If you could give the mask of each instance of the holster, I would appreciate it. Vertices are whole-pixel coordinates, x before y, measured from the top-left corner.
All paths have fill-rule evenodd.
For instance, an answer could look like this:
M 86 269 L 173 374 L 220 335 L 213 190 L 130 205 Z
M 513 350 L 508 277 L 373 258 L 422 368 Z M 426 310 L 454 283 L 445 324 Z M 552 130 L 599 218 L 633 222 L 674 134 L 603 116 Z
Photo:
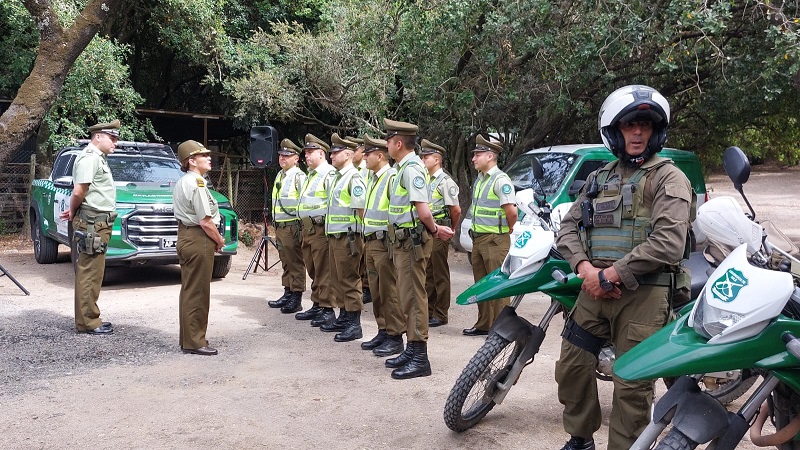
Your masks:
M 414 256 L 415 261 L 421 261 L 424 257 L 424 252 L 422 246 L 422 236 L 420 228 L 422 227 L 421 223 L 419 226 L 413 227 L 409 229 L 412 242 L 412 249 Z
M 302 217 L 301 220 L 302 228 L 306 233 L 306 234 L 310 235 L 314 234 L 314 226 L 311 217 Z
M 347 237 L 349 242 L 349 246 L 350 256 L 356 256 L 357 254 L 356 244 L 355 239 L 355 234 L 352 229 L 352 227 L 348 227 Z

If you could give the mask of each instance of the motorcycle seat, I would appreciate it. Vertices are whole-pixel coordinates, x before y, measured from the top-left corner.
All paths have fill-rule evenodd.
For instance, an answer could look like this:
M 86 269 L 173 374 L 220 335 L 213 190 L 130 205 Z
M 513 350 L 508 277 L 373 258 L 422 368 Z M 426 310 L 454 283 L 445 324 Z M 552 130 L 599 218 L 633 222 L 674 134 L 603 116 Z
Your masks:
M 689 258 L 682 263 L 682 265 L 690 270 L 691 276 L 691 298 L 695 299 L 699 296 L 709 277 L 710 272 L 713 272 L 713 267 L 704 256 L 702 252 L 692 252 Z

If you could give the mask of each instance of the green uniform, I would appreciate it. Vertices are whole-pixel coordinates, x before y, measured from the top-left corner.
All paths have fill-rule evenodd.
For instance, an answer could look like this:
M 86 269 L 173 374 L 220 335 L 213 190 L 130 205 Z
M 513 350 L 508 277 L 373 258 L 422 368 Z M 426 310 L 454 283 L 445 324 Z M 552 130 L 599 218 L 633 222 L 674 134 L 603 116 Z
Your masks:
M 73 217 L 73 231 L 87 233 L 92 228 L 94 233 L 98 235 L 104 244 L 108 244 L 115 216 L 116 191 L 106 155 L 90 142 L 76 159 L 73 168 L 73 180 L 76 185 L 89 183 L 89 188 L 80 207 Z M 75 280 L 74 302 L 75 308 L 75 322 L 77 331 L 84 332 L 100 327 L 102 323 L 97 303 L 104 274 L 106 254 L 105 250 L 90 254 L 82 252 L 78 253 Z M 79 238 L 74 235 L 73 239 Z
M 324 162 L 315 169 L 309 169 L 308 176 L 301 192 L 298 214 L 303 224 L 302 252 L 307 272 L 312 281 L 311 288 L 311 299 L 313 303 L 323 307 L 331 308 L 337 305 L 337 301 L 331 287 L 331 271 L 328 244 L 325 232 L 325 217 L 327 213 L 327 204 L 329 192 L 332 188 L 336 173 L 334 167 Z
M 390 185 L 389 210 L 389 227 L 396 228 L 393 246 L 393 261 L 396 271 L 398 296 L 402 314 L 405 316 L 407 338 L 408 342 L 427 342 L 429 330 L 427 296 L 425 290 L 425 268 L 432 249 L 433 241 L 432 236 L 419 221 L 414 202 L 430 202 L 429 190 L 426 183 L 427 175 L 420 158 L 413 153 L 409 153 L 396 164 L 397 173 Z M 415 247 L 411 234 L 414 227 L 419 233 L 419 245 Z
M 366 262 L 366 251 L 362 254 L 361 273 L 362 288 L 368 290 L 370 285 L 369 282 L 369 277 L 367 273 Z M 365 185 L 367 184 L 370 177 L 373 172 L 366 167 L 366 161 L 363 159 L 358 168 L 358 171 Z
M 479 174 L 473 187 L 471 211 L 473 218 L 471 232 L 473 240 L 472 266 L 475 283 L 501 266 L 510 248 L 509 228 L 505 212 L 501 205 L 511 204 L 515 206 L 516 200 L 512 183 L 507 175 L 496 166 L 484 174 Z M 479 330 L 488 331 L 504 307 L 510 303 L 507 297 L 494 300 L 478 303 L 478 319 L 473 327 Z
M 217 204 L 206 185 L 205 179 L 198 173 L 189 171 L 175 185 L 173 193 L 174 202 L 173 211 L 178 224 L 177 251 L 181 268 L 181 287 L 179 299 L 180 343 L 182 349 L 196 349 L 209 346 L 206 336 L 210 303 L 210 289 L 216 244 L 200 226 L 200 221 L 210 216 L 214 224 L 219 226 L 220 218 Z
M 279 171 L 275 180 L 272 197 L 272 210 L 276 228 L 275 232 L 278 250 L 282 266 L 282 285 L 294 292 L 303 292 L 306 288 L 306 274 L 301 245 L 301 224 L 298 212 L 300 193 L 306 179 L 305 175 L 297 166 L 285 171 Z
M 328 240 L 331 269 L 331 279 L 336 280 L 333 284 L 333 290 L 337 299 L 347 312 L 359 312 L 363 309 L 361 278 L 361 269 L 363 250 L 362 220 L 357 209 L 364 209 L 366 202 L 366 188 L 357 169 L 349 162 L 337 174 L 328 202 L 325 229 Z
M 448 241 L 434 239 L 431 255 L 426 268 L 426 290 L 428 298 L 429 316 L 438 319 L 444 323 L 448 323 L 448 311 L 451 299 L 451 283 L 448 259 L 450 245 Z M 454 180 L 444 170 L 440 169 L 431 176 L 430 185 L 431 201 L 430 206 L 431 212 L 437 225 L 441 225 L 449 227 L 453 226 L 450 216 L 450 207 L 459 205 L 458 196 L 459 190 Z
M 613 300 L 593 300 L 585 291 L 581 292 L 570 317 L 576 324 L 599 338 L 609 340 L 615 345 L 617 358 L 662 327 L 668 321 L 671 286 L 671 274 L 679 264 L 684 254 L 689 229 L 692 193 L 689 181 L 677 167 L 655 156 L 643 165 L 641 172 L 614 162 L 589 176 L 586 186 L 594 179 L 598 180 L 600 195 L 593 201 L 595 227 L 587 231 L 582 226 L 580 204 L 587 199 L 586 187 L 563 220 L 557 241 L 559 249 L 575 271 L 582 260 L 601 268 L 613 266 L 621 278 L 622 299 Z M 565 431 L 571 435 L 588 439 L 601 426 L 601 414 L 595 377 L 596 357 L 564 339 L 556 368 L 559 400 L 564 406 L 563 420 Z M 615 376 L 608 444 L 608 449 L 628 449 L 648 423 L 653 394 L 653 381 L 632 382 L 622 380 Z M 640 181 L 630 179 L 642 175 Z
M 401 336 L 406 328 L 406 322 L 397 297 L 397 283 L 395 267 L 388 253 L 388 219 L 389 201 L 388 196 L 389 182 L 396 174 L 396 170 L 387 164 L 377 172 L 371 174 L 367 184 L 367 200 L 364 221 L 365 256 L 366 268 L 370 282 L 374 315 L 379 330 L 385 330 L 389 336 Z

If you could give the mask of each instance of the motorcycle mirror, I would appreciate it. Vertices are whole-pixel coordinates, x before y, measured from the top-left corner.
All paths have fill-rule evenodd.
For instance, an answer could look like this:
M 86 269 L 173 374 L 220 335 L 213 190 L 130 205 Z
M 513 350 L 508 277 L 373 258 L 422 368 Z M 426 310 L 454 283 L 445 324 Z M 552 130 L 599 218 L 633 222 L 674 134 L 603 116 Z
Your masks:
M 534 178 L 538 181 L 543 181 L 544 177 L 544 170 L 540 160 L 534 156 L 531 161 L 531 165 Z
M 731 146 L 724 151 L 723 156 L 723 166 L 727 174 L 734 184 L 735 189 L 739 192 L 750 210 L 751 216 L 751 220 L 755 221 L 755 212 L 750 203 L 744 194 L 743 189 L 743 184 L 747 182 L 749 178 L 751 167 L 748 159 L 744 153 L 739 147 Z

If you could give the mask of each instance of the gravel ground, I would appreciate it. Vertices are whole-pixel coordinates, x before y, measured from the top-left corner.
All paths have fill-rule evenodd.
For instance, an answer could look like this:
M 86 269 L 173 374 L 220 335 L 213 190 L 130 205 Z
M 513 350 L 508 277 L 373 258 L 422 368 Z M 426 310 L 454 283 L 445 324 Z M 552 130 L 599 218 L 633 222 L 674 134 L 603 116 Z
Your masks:
M 560 448 L 567 436 L 562 431 L 553 372 L 559 349 L 561 318 L 555 318 L 541 350 L 502 405 L 495 408 L 478 426 L 459 435 L 448 430 L 442 420 L 443 404 L 455 379 L 484 340 L 462 336 L 460 331 L 473 325 L 477 308 L 453 305 L 449 325 L 431 330 L 429 349 L 433 370 L 432 377 L 403 381 L 392 380 L 382 360 L 358 348 L 359 342 L 335 344 L 330 336 L 265 306 L 265 301 L 281 295 L 280 270 L 258 271 L 241 280 L 252 256 L 252 249 L 241 249 L 227 278 L 212 283 L 212 301 L 208 336 L 221 355 L 209 358 L 183 354 L 179 352 L 177 305 L 180 275 L 178 266 L 129 269 L 115 268 L 108 271 L 99 303 L 103 319 L 115 323 L 114 336 L 77 335 L 73 332 L 72 272 L 66 247 L 55 265 L 36 265 L 29 239 L 0 239 L 0 261 L 32 294 L 25 297 L 7 277 L 0 278 L 0 399 L 0 449 L 32 448 L 67 449 L 79 446 L 145 448 Z M 800 169 L 764 172 L 756 169 L 745 189 L 761 218 L 773 219 L 795 242 L 800 241 L 800 227 L 793 218 L 800 200 L 787 186 L 798 186 Z M 471 283 L 471 272 L 463 254 L 452 254 L 453 297 Z M 604 422 L 595 437 L 599 448 L 605 448 L 610 400 L 610 383 L 600 383 Z M 522 304 L 518 312 L 535 323 L 547 304 L 541 295 L 530 295 Z M 734 193 L 727 178 L 716 176 L 708 177 L 713 196 Z M 376 328 L 369 304 L 362 316 L 365 341 L 374 335 Z M 270 249 L 270 262 L 275 262 L 275 251 Z M 745 441 L 739 448 L 755 448 Z

